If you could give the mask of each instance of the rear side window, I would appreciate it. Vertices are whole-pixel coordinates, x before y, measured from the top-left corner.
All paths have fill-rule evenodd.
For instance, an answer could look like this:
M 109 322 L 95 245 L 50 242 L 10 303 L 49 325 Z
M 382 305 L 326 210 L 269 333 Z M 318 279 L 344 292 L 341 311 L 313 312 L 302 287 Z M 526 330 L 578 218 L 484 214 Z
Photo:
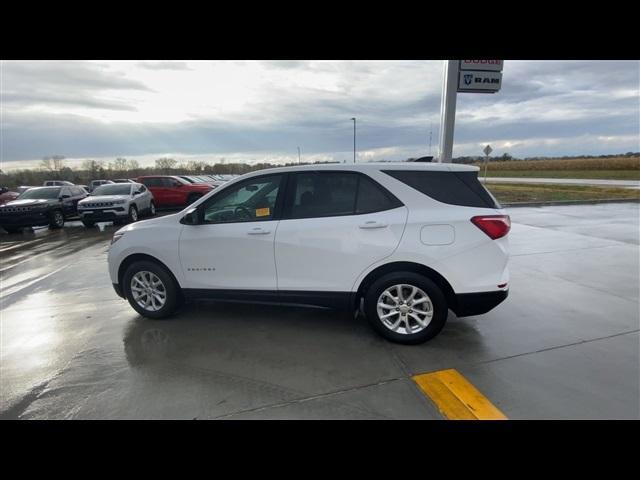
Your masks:
M 339 216 L 369 213 L 391 209 L 403 204 L 367 176 L 354 172 L 310 172 L 292 174 L 286 207 L 285 218 L 305 218 Z
M 147 179 L 142 179 L 141 182 L 145 185 L 149 187 L 158 187 L 162 186 L 162 179 L 158 178 L 145 178 Z
M 452 172 L 421 170 L 386 170 L 385 173 L 426 195 L 440 202 L 453 205 L 483 208 L 501 208 L 499 204 L 478 180 L 476 172 Z
M 358 174 L 359 180 L 356 207 L 356 214 L 361 214 L 372 213 L 396 208 L 402 205 L 400 201 L 367 176 Z

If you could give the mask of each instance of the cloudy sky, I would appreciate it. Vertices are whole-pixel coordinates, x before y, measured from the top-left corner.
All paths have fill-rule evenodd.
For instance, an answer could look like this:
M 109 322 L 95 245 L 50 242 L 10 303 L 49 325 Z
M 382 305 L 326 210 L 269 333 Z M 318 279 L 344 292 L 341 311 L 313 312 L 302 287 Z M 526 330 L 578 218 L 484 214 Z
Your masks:
M 357 117 L 358 160 L 397 160 L 429 154 L 429 134 L 433 129 L 431 154 L 437 154 L 443 61 L 291 61 L 141 62 L 1 61 L 0 68 L 2 170 L 37 165 L 42 156 L 65 155 L 71 165 L 89 157 L 108 160 L 121 156 L 149 163 L 160 156 L 170 155 L 179 160 L 198 159 L 211 161 L 294 161 L 300 146 L 304 160 L 351 160 L 353 136 L 351 117 Z M 498 94 L 458 94 L 454 156 L 479 154 L 483 145 L 491 143 L 496 156 L 506 152 L 518 157 L 617 153 L 640 150 L 640 61 L 511 61 L 504 64 L 504 86 Z

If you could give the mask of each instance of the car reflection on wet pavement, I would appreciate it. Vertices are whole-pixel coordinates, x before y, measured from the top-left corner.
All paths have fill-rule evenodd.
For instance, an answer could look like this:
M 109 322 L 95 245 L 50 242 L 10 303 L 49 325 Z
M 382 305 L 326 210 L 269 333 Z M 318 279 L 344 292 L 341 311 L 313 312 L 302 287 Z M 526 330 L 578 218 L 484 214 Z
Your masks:
M 249 305 L 201 301 L 184 306 L 174 317 L 157 321 L 144 319 L 114 293 L 108 274 L 106 258 L 111 236 L 119 227 L 101 223 L 101 228 L 87 229 L 79 222 L 70 222 L 57 232 L 45 229 L 0 237 L 1 376 L 0 419 L 171 419 L 262 418 L 439 419 L 443 416 L 412 382 L 411 375 L 449 368 L 456 368 L 510 418 L 640 418 L 638 275 L 638 204 L 601 205 L 512 209 L 511 297 L 488 315 L 458 319 L 452 313 L 441 335 L 423 346 L 397 346 L 377 337 L 363 320 L 344 312 L 313 308 Z

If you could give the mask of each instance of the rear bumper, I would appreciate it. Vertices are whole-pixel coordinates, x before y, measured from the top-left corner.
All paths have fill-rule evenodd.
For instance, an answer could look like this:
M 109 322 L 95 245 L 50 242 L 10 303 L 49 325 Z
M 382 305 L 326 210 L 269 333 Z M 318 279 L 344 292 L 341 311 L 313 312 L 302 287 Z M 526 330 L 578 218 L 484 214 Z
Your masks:
M 450 307 L 458 317 L 462 317 L 485 314 L 494 308 L 506 299 L 508 295 L 508 290 L 501 290 L 499 291 L 459 294 L 456 295 L 456 304 Z

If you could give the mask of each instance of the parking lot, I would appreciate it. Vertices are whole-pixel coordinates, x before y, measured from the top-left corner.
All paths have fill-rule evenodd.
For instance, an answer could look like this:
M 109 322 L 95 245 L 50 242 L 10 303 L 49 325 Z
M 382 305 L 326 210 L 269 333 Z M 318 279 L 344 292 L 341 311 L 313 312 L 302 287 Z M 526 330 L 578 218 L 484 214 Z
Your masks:
M 510 419 L 640 419 L 639 204 L 633 203 L 512 209 L 510 298 L 486 315 L 457 319 L 452 312 L 442 334 L 423 346 L 394 345 L 377 336 L 363 320 L 342 312 L 321 309 L 223 303 L 201 301 L 184 307 L 174 318 L 158 321 L 144 319 L 114 293 L 108 276 L 106 258 L 110 239 L 116 228 L 107 223 L 88 231 L 78 222 L 70 222 L 61 230 L 38 229 L 33 233 L 1 236 L 1 379 L 0 418 L 9 419 L 442 419 L 441 413 L 410 378 L 415 374 L 455 368 Z

